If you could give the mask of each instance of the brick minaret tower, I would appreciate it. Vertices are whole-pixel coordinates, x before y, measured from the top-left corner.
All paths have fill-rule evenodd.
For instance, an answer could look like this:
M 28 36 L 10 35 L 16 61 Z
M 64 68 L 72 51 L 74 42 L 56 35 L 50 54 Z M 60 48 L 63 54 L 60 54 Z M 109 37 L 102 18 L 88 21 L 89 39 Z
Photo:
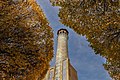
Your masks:
M 66 60 L 64 59 L 68 59 L 68 31 L 65 29 L 60 29 L 59 31 L 58 29 L 57 36 L 58 34 L 57 41 L 57 47 L 56 60 L 56 64 L 60 62 L 61 61 Z
M 60 29 L 59 31 L 58 29 L 57 36 L 58 34 L 57 41 L 57 46 L 56 59 L 55 66 L 50 68 L 47 73 L 44 79 L 42 80 L 78 80 L 77 76 L 77 72 L 70 63 L 70 61 L 68 55 L 68 31 L 65 29 Z

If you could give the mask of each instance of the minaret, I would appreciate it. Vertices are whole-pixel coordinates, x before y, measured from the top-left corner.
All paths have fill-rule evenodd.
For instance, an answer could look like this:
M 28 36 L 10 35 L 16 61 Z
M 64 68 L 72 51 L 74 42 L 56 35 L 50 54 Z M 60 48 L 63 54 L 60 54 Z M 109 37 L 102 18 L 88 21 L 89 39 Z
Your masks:
M 57 41 L 57 46 L 56 59 L 56 64 L 60 62 L 61 61 L 66 60 L 64 59 L 68 59 L 68 31 L 65 29 L 60 29 L 59 31 L 58 29 L 57 36 L 58 34 Z
M 77 72 L 74 68 L 70 63 L 70 61 L 68 55 L 68 31 L 65 29 L 60 29 L 59 31 L 58 29 L 57 36 L 58 34 L 57 39 L 57 46 L 56 59 L 55 66 L 50 68 L 47 73 L 44 79 L 42 80 L 78 80 L 77 76 Z
M 62 62 L 67 59 L 68 59 L 68 31 L 65 29 L 60 29 L 59 31 L 58 29 L 57 36 L 58 34 L 57 41 L 57 46 L 56 59 L 55 72 L 55 80 L 62 80 L 63 71 L 62 70 L 63 66 L 62 68 Z

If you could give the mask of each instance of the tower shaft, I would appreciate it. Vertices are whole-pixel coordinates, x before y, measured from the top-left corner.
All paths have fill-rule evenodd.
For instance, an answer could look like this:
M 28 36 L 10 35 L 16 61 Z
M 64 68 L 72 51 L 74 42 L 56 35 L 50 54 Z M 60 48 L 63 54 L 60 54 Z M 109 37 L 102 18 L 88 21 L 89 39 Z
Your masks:
M 65 30 L 63 34 L 62 30 L 61 32 L 59 32 L 57 40 L 58 41 L 57 44 L 58 42 L 57 47 L 56 60 L 56 64 L 59 63 L 59 62 L 64 60 L 68 58 L 68 35 L 69 34 L 65 33 Z

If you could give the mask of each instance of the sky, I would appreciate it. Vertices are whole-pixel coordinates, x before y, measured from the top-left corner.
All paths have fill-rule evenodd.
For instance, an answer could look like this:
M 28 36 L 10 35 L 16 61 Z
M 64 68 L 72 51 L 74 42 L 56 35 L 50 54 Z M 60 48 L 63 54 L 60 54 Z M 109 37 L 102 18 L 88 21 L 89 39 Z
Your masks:
M 64 28 L 68 30 L 69 32 L 68 49 L 68 53 L 70 60 L 71 63 L 76 70 L 78 75 L 78 80 L 112 80 L 109 75 L 107 71 L 104 69 L 103 64 L 104 62 L 105 64 L 105 58 L 101 57 L 100 55 L 96 55 L 94 52 L 94 51 L 89 45 L 89 43 L 85 37 L 85 36 L 78 35 L 78 34 L 71 29 L 66 26 L 65 26 L 59 22 L 59 18 L 58 15 L 59 11 L 59 7 L 54 6 L 54 7 L 50 4 L 49 0 L 37 0 L 37 2 L 43 10 L 49 22 L 51 27 L 52 27 L 54 34 L 54 58 L 52 60 L 50 65 L 53 66 L 55 65 L 55 57 L 57 45 L 57 31 L 62 28 Z

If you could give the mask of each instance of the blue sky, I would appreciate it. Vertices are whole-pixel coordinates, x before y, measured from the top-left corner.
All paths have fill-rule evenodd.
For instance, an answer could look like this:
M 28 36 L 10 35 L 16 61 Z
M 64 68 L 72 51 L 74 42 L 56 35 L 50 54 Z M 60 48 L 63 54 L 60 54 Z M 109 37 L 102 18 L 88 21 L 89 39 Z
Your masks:
M 103 64 L 105 61 L 105 59 L 100 56 L 95 54 L 91 47 L 89 47 L 89 42 L 87 42 L 86 38 L 83 36 L 79 35 L 71 29 L 65 26 L 59 22 L 59 18 L 58 15 L 59 11 L 59 7 L 55 7 L 51 6 L 50 2 L 48 1 L 50 0 L 37 0 L 38 4 L 40 5 L 44 12 L 46 16 L 49 21 L 51 27 L 52 27 L 54 34 L 54 56 L 56 52 L 57 40 L 57 30 L 61 29 L 59 28 L 64 28 L 68 30 L 69 32 L 69 38 L 68 42 L 69 50 L 68 48 L 69 52 L 69 56 L 71 63 L 77 71 L 78 75 L 78 80 L 112 80 L 106 70 L 104 69 Z M 51 66 L 53 66 L 55 62 L 55 56 L 51 62 Z

